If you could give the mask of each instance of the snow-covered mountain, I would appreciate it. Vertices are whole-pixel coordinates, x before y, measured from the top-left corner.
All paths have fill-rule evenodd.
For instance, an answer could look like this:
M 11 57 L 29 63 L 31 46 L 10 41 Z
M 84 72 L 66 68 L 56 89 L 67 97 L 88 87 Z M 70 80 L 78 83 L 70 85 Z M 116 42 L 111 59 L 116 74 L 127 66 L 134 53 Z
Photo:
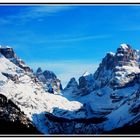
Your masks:
M 121 44 L 115 53 L 108 53 L 103 59 L 95 73 L 91 74 L 86 71 L 79 79 L 78 83 L 75 78 L 72 78 L 64 90 L 61 90 L 61 94 L 57 94 L 57 95 L 49 93 L 49 90 L 44 89 L 46 84 L 48 88 L 48 82 L 52 83 L 57 79 L 56 75 L 52 72 L 48 71 L 42 71 L 40 67 L 36 73 L 36 75 L 32 72 L 30 66 L 28 71 L 18 63 L 14 62 L 20 60 L 14 52 L 12 48 L 1 48 L 5 52 L 0 51 L 0 94 L 4 95 L 7 99 L 13 102 L 26 116 L 41 133 L 50 134 L 100 134 L 104 133 L 106 134 L 111 133 L 117 130 L 121 130 L 129 126 L 133 128 L 140 123 L 140 54 L 138 50 L 134 50 L 130 45 L 125 44 Z M 25 64 L 24 62 L 24 66 L 29 67 Z M 10 58 L 14 58 L 14 60 Z
M 60 93 L 62 89 L 62 85 L 61 82 L 53 72 L 48 70 L 42 71 L 43 70 L 39 67 L 36 72 L 36 75 L 39 81 L 43 83 L 45 90 L 49 92 L 49 93 L 58 94 Z
M 117 50 L 116 54 L 110 53 L 107 54 L 105 58 L 104 58 L 97 71 L 95 72 L 94 77 L 96 81 L 96 82 L 99 87 L 100 88 L 106 85 L 108 83 L 111 88 L 124 88 L 122 87 L 127 86 L 127 82 L 128 84 L 134 78 L 134 74 L 136 74 L 140 72 L 138 58 L 140 57 L 137 55 L 137 51 L 132 49 L 129 45 L 123 44 L 121 44 L 121 45 Z
M 79 84 L 77 84 L 77 88 L 78 88 L 81 95 L 86 94 L 86 95 L 92 92 L 93 91 L 100 89 L 104 87 L 108 87 L 114 90 L 117 89 L 125 88 L 126 87 L 131 86 L 133 80 L 135 79 L 136 75 L 140 73 L 140 68 L 139 54 L 137 50 L 133 50 L 130 46 L 125 44 L 120 44 L 122 45 L 118 48 L 116 53 L 107 53 L 107 54 L 103 59 L 98 68 L 95 72 L 94 74 L 89 74 L 91 73 L 85 72 L 79 79 Z M 65 89 L 66 90 L 68 90 L 67 85 Z M 69 88 L 73 88 L 71 87 L 69 86 Z M 73 86 L 72 83 L 71 86 Z
M 21 111 L 23 111 L 26 116 L 30 119 L 40 132 L 44 133 L 48 133 L 48 128 L 45 121 L 46 121 L 45 113 L 48 112 L 52 113 L 54 109 L 58 109 L 67 110 L 65 113 L 66 116 L 73 117 L 77 116 L 78 117 L 79 116 L 75 114 L 71 111 L 77 110 L 82 107 L 82 104 L 78 102 L 74 101 L 70 101 L 63 97 L 59 95 L 50 94 L 50 93 L 45 91 L 44 88 L 33 75 L 31 72 L 27 72 L 22 68 L 12 62 L 1 53 L 0 54 L 0 94 L 6 96 L 8 100 L 10 100 L 19 107 Z M 59 115 L 61 115 L 61 112 L 63 113 L 65 111 L 60 111 L 59 110 Z
M 103 133 L 115 129 L 119 127 L 123 127 L 125 125 L 129 125 L 140 121 L 139 112 L 139 106 L 140 74 L 139 51 L 132 49 L 130 45 L 125 44 L 121 44 L 119 48 L 117 49 L 116 53 L 108 53 L 103 59 L 98 68 L 94 74 L 86 74 L 79 78 L 79 83 L 75 84 L 74 85 L 75 81 L 73 81 L 73 84 L 68 84 L 63 92 L 64 97 L 69 97 L 69 99 L 78 101 L 82 103 L 85 107 L 88 113 L 89 112 L 87 116 L 100 118 L 103 117 L 107 120 L 98 124 L 87 124 L 83 123 L 79 124 L 79 130 L 74 129 L 74 133 Z M 76 84 L 76 96 L 73 97 L 73 89 L 75 89 Z M 134 111 L 136 113 L 131 113 Z

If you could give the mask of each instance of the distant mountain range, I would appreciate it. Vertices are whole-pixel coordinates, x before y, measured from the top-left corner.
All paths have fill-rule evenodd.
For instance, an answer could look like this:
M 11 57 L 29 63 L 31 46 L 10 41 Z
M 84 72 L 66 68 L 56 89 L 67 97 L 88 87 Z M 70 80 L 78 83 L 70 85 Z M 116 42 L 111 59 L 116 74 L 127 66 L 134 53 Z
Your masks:
M 70 79 L 66 87 L 63 90 L 61 82 L 53 72 L 48 70 L 44 71 L 39 67 L 35 73 L 24 61 L 19 58 L 11 47 L 1 47 L 0 50 L 0 127 L 5 128 L 0 133 L 3 134 L 25 134 L 80 134 L 95 134 L 99 135 L 104 134 L 140 134 L 139 128 L 140 118 L 140 51 L 134 49 L 129 45 L 122 43 L 115 53 L 110 52 L 106 54 L 95 73 L 93 74 L 86 71 L 77 82 L 74 77 Z M 11 127 L 6 129 L 9 123 Z

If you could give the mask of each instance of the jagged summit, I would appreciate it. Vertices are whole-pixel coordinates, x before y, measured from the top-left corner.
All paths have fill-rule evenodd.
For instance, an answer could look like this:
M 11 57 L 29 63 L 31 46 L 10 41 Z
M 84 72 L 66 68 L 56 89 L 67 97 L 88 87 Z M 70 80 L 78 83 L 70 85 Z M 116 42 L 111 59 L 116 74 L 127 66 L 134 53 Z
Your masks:
M 42 67 L 39 67 L 36 72 L 36 75 L 39 81 L 43 83 L 44 85 L 45 90 L 51 93 L 57 93 L 57 94 L 61 92 L 62 88 L 61 82 L 57 77 L 54 72 L 47 70 L 44 71 L 40 68 Z
M 119 48 L 117 50 L 115 54 L 116 55 L 111 55 L 108 53 L 103 59 L 94 75 L 94 77 L 96 81 L 100 81 L 100 84 L 98 84 L 99 88 L 101 86 L 106 86 L 104 85 L 108 84 L 112 87 L 121 87 L 125 85 L 131 81 L 129 80 L 132 80 L 131 74 L 135 73 L 136 74 L 140 72 L 138 58 L 138 54 L 136 50 L 132 49 L 133 48 L 129 45 L 125 44 L 121 44 Z
M 127 44 L 124 43 L 120 45 L 120 48 L 125 49 L 123 50 L 130 49 L 131 49 L 131 46 Z
M 0 54 L 1 54 L 8 59 L 13 63 L 18 66 L 25 71 L 30 73 L 31 72 L 32 74 L 32 69 L 28 66 L 26 65 L 24 61 L 19 58 L 14 51 L 12 47 L 6 46 L 7 47 L 3 46 L 5 47 L 0 47 Z
M 57 79 L 57 77 L 54 73 L 54 72 L 47 70 L 46 70 L 43 72 L 46 79 Z
M 43 72 L 41 68 L 42 67 L 39 67 L 36 72 L 37 74 L 41 74 Z
M 7 58 L 17 58 L 16 54 L 15 54 L 13 49 L 10 47 L 0 47 L 0 53 L 2 54 Z
M 64 90 L 70 89 L 71 88 L 75 89 L 76 88 L 77 90 L 78 86 L 78 83 L 74 77 L 72 78 L 71 78 Z
M 125 61 L 136 60 L 137 58 L 137 52 L 136 54 L 137 51 L 133 49 L 132 48 L 130 45 L 122 44 L 121 45 L 117 50 L 116 55 L 116 59 L 119 61 Z
M 84 95 L 91 93 L 93 90 L 102 88 L 103 87 L 108 86 L 112 88 L 113 89 L 118 88 L 122 88 L 128 85 L 130 85 L 134 82 L 131 82 L 136 78 L 132 75 L 140 73 L 139 64 L 140 66 L 139 62 L 138 57 L 139 59 L 139 53 L 129 45 L 127 44 L 122 44 L 117 48 L 116 53 L 112 53 L 112 52 L 106 54 L 106 55 L 102 60 L 98 68 L 93 75 L 86 71 L 85 72 L 79 79 L 79 84 L 78 86 L 79 94 Z M 68 86 L 72 86 L 70 83 L 70 85 Z M 70 82 L 71 83 L 71 80 Z
M 54 73 L 54 72 L 47 70 L 44 71 L 40 68 L 42 67 L 39 67 L 36 72 L 37 77 L 40 78 L 39 76 L 45 76 L 43 77 L 47 80 L 53 80 L 57 79 L 57 77 Z

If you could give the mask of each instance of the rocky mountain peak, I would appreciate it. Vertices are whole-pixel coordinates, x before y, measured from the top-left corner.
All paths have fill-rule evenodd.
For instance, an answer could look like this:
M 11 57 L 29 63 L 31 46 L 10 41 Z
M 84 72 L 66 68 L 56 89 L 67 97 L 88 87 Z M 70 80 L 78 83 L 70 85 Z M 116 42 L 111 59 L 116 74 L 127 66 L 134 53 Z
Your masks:
M 51 93 L 60 93 L 60 92 L 62 89 L 61 81 L 58 79 L 54 72 L 48 70 L 42 71 L 43 70 L 39 67 L 36 72 L 36 75 L 39 81 L 43 83 L 45 90 Z
M 36 72 L 38 74 L 42 74 L 43 71 L 42 71 L 41 67 L 39 67 Z
M 124 51 L 125 50 L 131 49 L 131 46 L 128 44 L 122 43 L 124 44 L 120 44 L 120 49 L 121 47 Z
M 32 73 L 33 72 L 31 68 L 25 64 L 25 62 L 17 57 L 16 53 L 14 52 L 13 48 L 12 48 L 8 46 L 4 47 L 5 46 L 1 46 L 0 49 L 0 54 L 1 54 L 8 59 L 13 63 L 18 66 L 22 69 L 27 72 L 31 72 Z
M 62 92 L 63 95 L 67 97 L 71 97 L 71 96 L 75 98 L 75 97 L 79 96 L 79 87 L 78 83 L 74 77 L 72 78 L 71 78 L 67 85 Z M 69 93 L 70 93 L 70 94 L 69 95 Z
M 121 44 L 119 48 L 117 50 L 115 57 L 115 62 L 125 62 L 136 61 L 137 59 L 137 55 L 136 50 L 132 49 L 133 48 L 129 45 L 125 44 Z
M 133 82 L 134 79 L 138 79 L 135 76 L 139 73 L 140 73 L 138 58 L 139 58 L 139 51 L 134 50 L 130 45 L 126 44 L 121 44 L 117 49 L 116 53 L 111 52 L 107 53 L 105 57 L 103 58 L 101 63 L 100 63 L 98 68 L 93 75 L 86 71 L 85 71 L 83 75 L 79 78 L 78 92 L 77 93 L 81 95 L 86 95 L 92 92 L 93 91 L 104 87 L 107 86 L 111 87 L 113 89 L 118 88 L 122 88 L 129 85 L 130 86 Z M 75 81 L 76 80 L 72 78 L 68 84 L 65 89 L 74 87 L 73 84 L 77 85 Z
M 70 80 L 65 88 L 65 89 L 72 88 L 70 87 L 74 88 L 74 87 L 78 88 L 78 84 L 75 78 L 74 77 L 70 79 Z
M 79 78 L 79 90 L 81 91 L 82 95 L 85 95 L 90 93 L 93 89 L 93 86 L 92 88 L 94 81 L 94 79 L 92 74 L 86 72 L 84 75 Z
M 105 84 L 110 84 L 112 88 L 113 87 L 121 87 L 128 83 L 135 77 L 132 76 L 131 78 L 131 74 L 135 73 L 136 74 L 140 72 L 138 58 L 138 54 L 136 50 L 132 49 L 133 48 L 129 45 L 125 44 L 121 44 L 119 48 L 117 50 L 115 54 L 116 55 L 113 55 L 109 53 L 103 58 L 102 62 L 97 70 L 94 75 L 95 80 L 98 80 L 98 84 L 99 86 L 99 82 L 101 87 L 107 85 Z
M 0 47 L 0 53 L 6 57 L 7 58 L 16 58 L 17 57 L 12 48 L 10 47 Z
M 43 73 L 43 74 L 47 80 L 52 79 L 57 79 L 57 77 L 54 73 L 54 72 L 47 70 L 46 69 Z

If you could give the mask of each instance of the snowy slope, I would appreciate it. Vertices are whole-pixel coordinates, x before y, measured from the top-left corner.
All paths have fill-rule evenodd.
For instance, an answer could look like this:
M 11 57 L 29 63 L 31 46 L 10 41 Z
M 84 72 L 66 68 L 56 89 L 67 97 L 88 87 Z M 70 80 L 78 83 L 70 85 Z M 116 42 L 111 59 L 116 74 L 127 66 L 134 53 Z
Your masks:
M 125 44 L 121 44 L 121 46 L 117 49 L 116 53 L 109 53 L 104 57 L 97 70 L 94 74 L 86 72 L 79 78 L 79 83 L 73 77 L 66 87 L 62 92 L 63 96 L 59 95 L 50 94 L 44 90 L 43 84 L 38 81 L 31 71 L 29 72 L 23 68 L 16 64 L 2 54 L 0 52 L 0 94 L 4 94 L 7 98 L 12 100 L 29 118 L 42 133 L 48 133 L 52 131 L 57 133 L 61 132 L 62 133 L 100 133 L 124 126 L 126 124 L 132 124 L 140 121 L 140 109 L 139 111 L 140 103 L 140 76 L 139 51 L 132 49 L 129 45 Z M 46 116 L 46 112 L 50 113 L 55 116 L 50 120 Z M 100 121 L 100 118 L 105 118 L 105 120 Z M 97 122 L 93 121 L 96 117 Z M 6 53 L 6 56 L 10 55 Z M 60 122 L 60 120 L 65 122 Z
M 63 97 L 59 95 L 55 95 L 45 92 L 45 91 L 42 87 L 42 85 L 37 82 L 33 81 L 35 80 L 31 78 L 29 73 L 27 73 L 22 69 L 17 66 L 1 55 L 0 58 L 0 94 L 4 94 L 7 98 L 12 100 L 21 110 L 22 111 L 29 117 L 42 133 L 47 133 L 47 127 L 45 124 L 44 117 L 45 119 L 44 115 L 37 115 L 46 112 L 53 112 L 54 107 L 55 108 L 59 108 L 64 110 L 73 111 L 78 109 L 82 107 L 82 106 L 83 105 L 78 102 L 74 101 L 70 101 Z M 14 81 L 2 74 L 3 73 L 4 73 L 12 75 L 17 75 L 18 77 L 18 82 Z M 74 117 L 76 114 L 71 113 L 71 118 L 74 114 Z M 61 113 L 60 111 L 59 115 Z
M 76 87 L 72 84 L 64 91 L 63 95 L 69 98 L 72 100 L 75 100 L 81 102 L 86 108 L 88 112 L 88 117 L 99 117 L 97 118 L 104 117 L 108 120 L 98 125 L 96 125 L 96 128 L 101 130 L 104 131 L 109 131 L 116 128 L 121 127 L 128 123 L 132 122 L 136 117 L 140 115 L 138 111 L 136 115 L 135 115 L 130 111 L 136 109 L 130 109 L 135 107 L 138 110 L 139 101 L 140 99 L 138 95 L 139 94 L 140 82 L 140 72 L 139 55 L 139 51 L 137 50 L 132 49 L 130 45 L 125 44 L 121 44 L 119 48 L 117 49 L 116 53 L 108 53 L 103 59 L 99 66 L 99 67 L 96 72 L 92 75 L 86 73 L 85 76 L 82 76 L 83 81 L 82 82 L 82 87 L 80 82 L 80 79 L 77 88 L 77 96 L 73 97 L 73 90 Z M 91 91 L 86 94 L 81 93 L 81 88 Z M 94 127 L 95 127 L 94 123 L 92 126 L 87 125 L 86 127 L 90 130 Z M 64 92 L 69 92 L 69 96 L 66 96 L 68 94 Z M 140 120 L 140 116 L 137 120 L 138 121 Z M 98 132 L 96 133 L 102 133 L 100 132 L 102 131 Z M 88 79 L 93 79 L 91 80 Z M 82 132 L 85 130 L 81 131 Z

